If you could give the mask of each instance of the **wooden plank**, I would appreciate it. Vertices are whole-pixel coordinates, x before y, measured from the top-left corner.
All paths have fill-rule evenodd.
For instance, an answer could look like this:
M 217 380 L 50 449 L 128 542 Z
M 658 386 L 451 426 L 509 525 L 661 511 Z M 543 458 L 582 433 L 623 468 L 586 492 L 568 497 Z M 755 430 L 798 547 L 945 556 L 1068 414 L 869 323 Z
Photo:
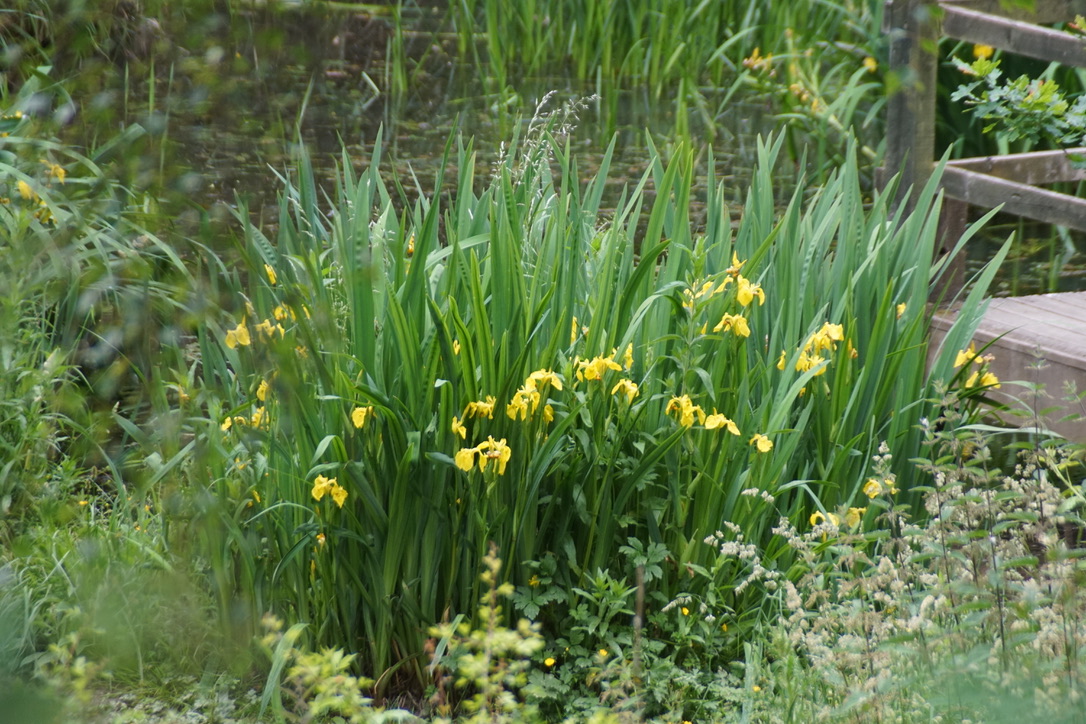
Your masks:
M 944 169 L 941 183 L 947 195 L 974 205 L 990 208 L 1001 206 L 1006 212 L 1049 223 L 1086 231 L 1086 200 L 1056 192 L 951 166 Z
M 1075 168 L 1069 155 L 1078 155 L 1086 157 L 1086 147 L 1059 150 L 1023 153 L 1001 156 L 975 157 L 950 161 L 946 165 L 1030 185 L 1086 180 L 1086 168 Z
M 1001 389 L 992 391 L 992 396 L 1018 408 L 1022 403 L 1039 409 L 1054 408 L 1041 422 L 1074 441 L 1086 442 L 1086 420 L 1068 421 L 1060 419 L 1067 415 L 1086 412 L 1082 402 L 1069 403 L 1063 399 L 1065 382 L 1073 382 L 1079 390 L 1086 390 L 1086 292 L 1075 292 L 992 299 L 974 338 L 978 348 L 992 341 L 987 353 L 993 354 L 992 370 L 1005 383 Z M 932 355 L 937 349 L 957 315 L 952 309 L 936 312 L 932 322 Z M 1048 397 L 1033 399 L 1028 391 L 1008 383 L 1017 380 L 1045 386 Z M 1034 424 L 1031 419 L 1023 424 Z
M 1033 7 L 1020 7 L 1005 0 L 940 0 L 939 4 L 946 7 L 953 6 L 965 8 L 980 12 L 998 15 L 1011 19 L 1040 24 L 1052 24 L 1073 20 L 1076 14 L 1086 15 L 1086 0 L 1034 0 Z
M 943 5 L 942 31 L 944 35 L 977 44 L 984 44 L 1030 57 L 1086 68 L 1086 39 L 1079 35 L 1037 26 L 1030 23 L 950 5 Z

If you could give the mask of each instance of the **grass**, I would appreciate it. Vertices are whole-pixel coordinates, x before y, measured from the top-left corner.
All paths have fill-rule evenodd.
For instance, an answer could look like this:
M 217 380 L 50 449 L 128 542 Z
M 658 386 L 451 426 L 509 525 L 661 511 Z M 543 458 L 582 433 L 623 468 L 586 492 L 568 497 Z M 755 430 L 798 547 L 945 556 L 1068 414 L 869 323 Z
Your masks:
M 805 5 L 733 15 L 724 3 L 681 22 L 747 23 L 719 59 L 749 60 L 736 82 L 794 105 L 792 121 L 840 138 L 816 149 L 811 177 L 793 133 L 762 139 L 743 208 L 730 210 L 712 150 L 648 141 L 643 173 L 611 192 L 613 145 L 590 171 L 554 117 L 520 124 L 495 164 L 482 167 L 472 142 L 450 136 L 433 188 L 409 188 L 383 165 L 381 136 L 364 163 L 344 150 L 334 185 L 320 184 L 303 144 L 284 173 L 275 223 L 258 223 L 240 198 L 228 226 L 195 208 L 196 223 L 174 223 L 149 184 L 120 184 L 143 129 L 83 152 L 58 140 L 47 120 L 17 113 L 49 79 L 43 71 L 7 100 L 0 151 L 0 374 L 4 564 L 0 572 L 0 640 L 12 696 L 43 719 L 172 720 L 188 707 L 210 720 L 379 721 L 425 718 L 491 721 L 788 721 L 997 717 L 1000 712 L 970 693 L 1008 691 L 1054 720 L 1076 720 L 1063 704 L 1079 695 L 1079 452 L 1039 440 L 1000 448 L 1004 432 L 980 423 L 986 358 L 962 354 L 1009 241 L 978 275 L 942 350 L 929 350 L 930 299 L 945 270 L 933 257 L 939 199 L 931 183 L 910 215 L 893 207 L 894 188 L 871 194 L 865 176 L 879 149 L 854 138 L 874 76 L 857 49 L 843 49 L 851 61 L 825 67 L 782 29 L 804 20 Z M 543 56 L 550 36 L 578 27 L 637 33 L 652 14 L 691 10 L 666 4 L 612 9 L 606 18 L 559 4 L 547 29 L 522 22 L 518 50 Z M 641 82 L 703 84 L 686 52 L 718 52 L 694 37 L 659 63 L 667 38 L 652 36 L 610 72 L 642 72 Z M 806 18 L 828 34 L 849 6 Z M 505 6 L 464 7 L 504 25 Z M 751 47 L 758 24 L 784 45 Z M 930 693 L 951 671 L 962 680 L 944 697 Z M 781 178 L 792 145 L 799 178 Z M 127 714 L 98 700 L 138 701 Z

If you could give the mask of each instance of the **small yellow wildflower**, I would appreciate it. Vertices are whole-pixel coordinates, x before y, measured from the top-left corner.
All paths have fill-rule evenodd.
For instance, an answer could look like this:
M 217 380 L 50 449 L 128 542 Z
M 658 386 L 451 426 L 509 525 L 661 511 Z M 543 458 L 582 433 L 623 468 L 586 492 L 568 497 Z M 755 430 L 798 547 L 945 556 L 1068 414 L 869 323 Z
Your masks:
M 776 366 L 778 370 L 784 370 L 786 365 L 786 353 L 783 349 Z
M 615 362 L 612 356 L 598 356 L 591 360 L 578 360 L 574 363 L 578 365 L 577 376 L 577 380 L 600 380 L 608 369 L 618 371 L 622 370 L 622 366 Z
M 699 422 L 704 424 L 706 417 L 705 413 L 700 406 L 694 405 L 688 395 L 683 395 L 678 397 L 673 397 L 669 402 L 665 410 L 665 414 L 669 414 L 674 411 L 679 413 L 680 423 L 683 427 L 691 427 L 694 423 L 694 418 L 696 414 Z
M 479 446 L 480 450 L 479 467 L 480 471 L 484 471 L 489 461 L 493 460 L 497 461 L 499 475 L 504 475 L 508 461 L 511 459 L 511 449 L 506 443 L 505 437 L 499 441 L 495 441 L 493 437 L 488 437 L 488 441 L 484 442 Z
M 570 339 L 570 343 L 571 345 L 575 343 L 577 338 L 578 326 L 578 320 L 576 316 L 572 317 Z
M 319 502 L 323 498 L 325 494 L 330 493 L 333 487 L 338 485 L 337 478 L 328 478 L 322 475 L 318 475 L 315 479 L 311 492 L 312 497 Z
M 907 303 L 901 303 L 896 306 L 896 318 L 901 318 L 905 312 L 907 308 Z
M 990 59 L 994 54 L 994 48 L 991 46 L 983 44 L 975 44 L 973 48 L 973 54 L 976 59 Z
M 738 284 L 737 299 L 742 307 L 750 306 L 755 297 L 759 300 L 759 306 L 764 305 L 765 301 L 765 294 L 760 285 L 751 283 L 748 279 L 740 275 L 737 280 Z
M 17 187 L 21 197 L 25 200 L 30 201 L 35 199 L 37 195 L 26 181 L 20 179 L 17 183 Z
M 895 494 L 900 491 L 895 486 L 893 481 L 889 479 L 879 480 L 875 478 L 869 478 L 865 483 L 862 489 L 863 493 L 872 499 L 878 496 L 884 491 L 890 494 Z
M 541 401 L 541 396 L 534 384 L 526 385 L 515 392 L 512 399 L 506 408 L 507 416 L 515 421 L 518 417 L 522 420 L 526 421 L 531 413 L 533 415 Z
M 629 403 L 632 404 L 633 400 L 639 393 L 639 386 L 631 380 L 625 378 L 620 380 L 611 390 L 611 394 L 614 395 L 621 393 L 625 394 Z
M 293 310 L 289 307 L 284 307 L 283 305 L 279 305 L 274 308 L 273 313 L 274 318 L 278 321 L 284 321 L 288 319 L 293 320 L 297 318 Z
M 469 402 L 465 408 L 463 415 L 464 420 L 471 416 L 478 418 L 485 417 L 489 419 L 493 419 L 493 413 L 496 402 L 496 397 L 488 395 L 483 401 L 477 401 Z
M 733 251 L 731 266 L 726 269 L 725 273 L 730 276 L 735 277 L 739 276 L 741 268 L 746 263 L 746 259 L 741 261 L 738 257 L 737 252 Z
M 726 428 L 732 435 L 741 435 L 740 431 L 735 422 L 723 415 L 718 413 L 714 410 L 713 414 L 709 415 L 704 418 L 703 423 L 706 429 Z
M 467 429 L 455 415 L 452 419 L 451 429 L 453 433 L 459 435 L 462 439 L 466 439 Z
M 232 426 L 233 421 L 231 417 L 227 417 L 220 425 L 220 429 L 225 432 L 229 430 Z
M 746 338 L 750 336 L 750 330 L 747 319 L 741 315 L 734 315 L 725 313 L 722 317 L 720 322 L 713 328 L 713 332 L 719 332 L 723 330 L 731 330 L 735 335 Z
M 752 690 L 753 692 L 757 693 L 761 691 L 761 687 L 757 685 L 753 685 Z
M 833 526 L 839 526 L 839 517 L 832 513 L 824 514 L 820 511 L 816 511 L 810 515 L 809 521 L 811 526 L 815 526 L 828 520 Z
M 563 384 L 561 379 L 557 374 L 550 370 L 545 369 L 541 369 L 531 373 L 526 382 L 526 386 L 531 382 L 534 389 L 536 385 L 550 384 L 557 391 L 563 391 Z
M 88 501 L 86 500 L 80 500 L 79 502 L 78 500 L 78 505 L 82 506 L 86 506 L 89 505 Z
M 266 319 L 256 325 L 256 329 L 261 333 L 262 337 L 269 338 L 273 337 L 277 331 L 282 339 L 285 335 L 285 330 L 282 325 L 277 323 L 273 325 L 270 319 Z
M 854 527 L 858 525 L 863 515 L 867 509 L 866 507 L 861 508 L 857 507 L 850 507 L 847 512 L 845 518 L 846 524 L 850 527 Z
M 487 440 L 472 448 L 464 448 L 455 453 L 454 460 L 457 467 L 466 472 L 471 470 L 475 462 L 475 454 L 479 454 L 478 466 L 480 471 L 484 471 L 490 461 L 496 461 L 499 475 L 504 475 L 507 464 L 511 458 L 511 448 L 507 445 L 505 437 L 497 442 L 491 435 Z
M 684 606 L 680 609 L 683 616 L 689 616 L 690 612 L 688 607 Z
M 311 491 L 311 495 L 315 500 L 320 501 L 327 494 L 331 496 L 337 507 L 342 508 L 348 494 L 346 490 L 338 484 L 337 478 L 328 478 L 322 475 L 318 475 L 315 480 Z
M 66 180 L 66 169 L 45 159 L 40 159 L 40 162 L 47 167 L 47 175 L 54 177 L 63 185 Z
M 252 427 L 261 427 L 266 425 L 269 420 L 265 408 L 262 406 L 257 408 L 251 417 L 250 423 Z
M 755 445 L 759 453 L 767 453 L 771 451 L 773 447 L 773 443 L 771 439 L 761 433 L 755 433 L 752 437 L 749 442 L 750 445 Z
M 331 490 L 331 496 L 338 507 L 342 508 L 348 495 L 347 491 L 342 486 L 334 485 Z
M 628 371 L 633 367 L 634 360 L 633 357 L 633 346 L 630 342 L 625 349 L 623 360 L 623 368 Z
M 604 648 L 598 649 L 598 653 L 601 658 L 606 658 L 608 655 L 608 651 Z
M 527 582 L 530 587 L 538 587 L 540 584 L 540 578 L 536 575 L 532 575 Z
M 827 350 L 832 351 L 836 350 L 836 342 L 843 341 L 843 325 L 839 324 L 833 324 L 828 322 L 823 324 L 821 328 L 810 337 L 806 345 L 807 350 L 817 353 Z
M 256 397 L 262 402 L 266 401 L 267 396 L 270 386 L 267 380 L 261 380 L 260 384 L 257 389 L 256 393 Z
M 275 285 L 277 282 L 277 276 L 275 270 L 269 265 L 265 263 L 264 265 L 264 269 L 270 284 Z
M 971 342 L 967 350 L 959 350 L 956 356 L 954 364 L 955 369 L 959 368 L 973 361 L 977 358 L 977 354 L 975 350 L 975 345 Z
M 351 413 L 351 418 L 353 425 L 357 428 L 363 428 L 368 419 L 375 417 L 375 412 L 373 406 L 367 406 L 363 407 L 359 406 L 354 408 Z
M 478 448 L 463 448 L 455 454 L 454 459 L 455 465 L 460 469 L 466 472 L 470 471 L 474 466 L 474 458 L 476 453 L 479 452 Z
M 325 545 L 326 541 L 326 535 L 323 533 L 319 533 L 316 537 L 317 542 L 319 546 Z
M 554 419 L 554 409 L 550 404 L 546 404 L 543 409 L 543 418 L 545 423 L 551 423 Z
M 227 331 L 225 339 L 225 343 L 227 347 L 232 349 L 237 347 L 238 345 L 247 346 L 251 344 L 251 338 L 248 330 L 244 322 L 240 322 L 234 329 Z
M 458 339 L 453 340 L 452 348 L 454 355 L 459 355 L 461 349 L 461 345 Z
M 966 389 L 978 386 L 985 387 L 991 387 L 998 390 L 1001 386 L 998 378 L 994 373 L 984 371 L 982 375 L 979 371 L 974 371 L 967 380 L 965 384 Z
M 877 70 L 878 66 L 876 59 L 870 56 L 868 56 L 863 59 L 862 65 L 868 72 L 873 73 Z
M 554 666 L 557 660 L 553 657 L 547 657 L 544 661 L 545 666 L 549 668 Z

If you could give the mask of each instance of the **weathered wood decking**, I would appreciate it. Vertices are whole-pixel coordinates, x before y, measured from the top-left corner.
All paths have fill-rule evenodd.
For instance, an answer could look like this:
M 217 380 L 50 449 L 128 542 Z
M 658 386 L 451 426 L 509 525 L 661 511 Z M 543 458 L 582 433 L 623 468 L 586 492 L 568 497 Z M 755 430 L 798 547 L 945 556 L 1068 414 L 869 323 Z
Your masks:
M 1086 442 L 1086 419 L 1079 421 L 1062 419 L 1071 415 L 1086 415 L 1086 400 L 1070 403 L 1066 399 L 1071 385 L 1080 394 L 1086 393 L 1086 292 L 1076 292 L 992 299 L 974 338 L 978 348 L 992 342 L 987 352 L 994 356 L 992 371 L 1004 382 L 1019 381 L 1044 385 L 1046 396 L 1037 397 L 1031 389 L 1006 383 L 992 395 L 1008 401 L 1016 399 L 1015 407 L 1023 405 L 1035 410 L 1054 409 L 1045 414 L 1042 422 L 1050 429 L 1075 441 Z M 933 334 L 937 344 L 953 320 L 953 312 L 941 312 L 935 316 Z M 1034 421 L 1023 419 L 1021 425 L 1032 425 Z

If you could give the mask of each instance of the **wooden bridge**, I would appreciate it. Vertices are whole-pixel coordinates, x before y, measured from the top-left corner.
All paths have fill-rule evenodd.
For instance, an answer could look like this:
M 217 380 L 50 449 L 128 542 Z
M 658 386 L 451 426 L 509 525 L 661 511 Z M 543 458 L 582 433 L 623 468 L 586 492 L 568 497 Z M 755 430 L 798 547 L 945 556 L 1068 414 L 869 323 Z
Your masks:
M 883 26 L 890 39 L 889 70 L 902 80 L 902 89 L 888 98 L 887 151 L 883 177 L 902 171 L 902 189 L 921 188 L 934 170 L 936 78 L 939 60 L 937 50 L 939 38 L 950 37 L 1048 61 L 1086 68 L 1086 37 L 1041 26 L 1072 21 L 1078 13 L 1086 16 L 1086 0 L 1035 0 L 1031 10 L 994 0 L 886 0 Z M 1066 402 L 1067 393 L 1086 394 L 1086 291 L 992 300 L 975 338 L 979 347 L 992 342 L 993 370 L 1003 381 L 1022 380 L 1031 387 L 1004 385 L 999 393 L 1037 411 L 1046 410 L 1044 422 L 1054 431 L 1086 443 L 1086 422 L 1065 418 L 1086 413 L 1083 401 Z M 1040 187 L 1044 184 L 1086 180 L 1086 170 L 1071 165 L 1069 153 L 1086 153 L 1086 148 L 956 160 L 947 164 L 940 182 L 945 195 L 942 228 L 944 249 L 952 248 L 964 229 L 968 206 L 997 207 L 1016 215 L 1086 231 L 1086 200 Z M 937 313 L 934 322 L 936 342 L 953 320 L 953 310 Z M 1042 384 L 1048 395 L 1039 395 L 1033 390 Z

